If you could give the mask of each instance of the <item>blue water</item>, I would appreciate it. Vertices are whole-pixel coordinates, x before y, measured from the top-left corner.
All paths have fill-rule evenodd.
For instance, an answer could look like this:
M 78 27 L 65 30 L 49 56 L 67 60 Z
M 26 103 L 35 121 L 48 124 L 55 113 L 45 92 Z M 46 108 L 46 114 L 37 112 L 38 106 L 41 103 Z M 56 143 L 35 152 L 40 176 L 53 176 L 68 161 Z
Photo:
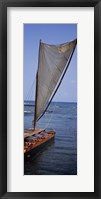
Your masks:
M 56 133 L 54 141 L 50 142 L 50 144 L 44 148 L 44 149 L 33 156 L 26 159 L 25 158 L 24 167 L 24 174 L 27 175 L 77 175 L 77 103 L 54 102 L 52 102 L 49 107 L 47 111 L 40 121 L 38 123 L 38 127 L 45 128 L 47 127 L 47 130 L 53 129 L 57 132 Z M 34 109 L 33 102 L 25 102 L 30 104 L 25 104 L 24 109 L 24 127 L 25 129 L 33 127 L 32 126 L 32 122 L 34 113 Z

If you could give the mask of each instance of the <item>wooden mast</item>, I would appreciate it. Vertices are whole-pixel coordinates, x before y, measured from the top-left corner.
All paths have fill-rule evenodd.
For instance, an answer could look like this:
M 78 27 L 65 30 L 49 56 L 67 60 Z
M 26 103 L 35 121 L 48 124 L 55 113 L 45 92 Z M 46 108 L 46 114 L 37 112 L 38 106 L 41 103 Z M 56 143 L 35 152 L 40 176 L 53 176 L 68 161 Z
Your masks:
M 35 130 L 36 122 L 36 117 L 37 105 L 37 101 L 38 87 L 38 71 L 37 69 L 36 80 L 36 87 L 35 100 L 35 105 L 34 118 L 34 128 Z M 41 40 L 40 38 L 39 47 L 38 60 L 38 70 L 39 68 L 39 64 L 40 52 Z

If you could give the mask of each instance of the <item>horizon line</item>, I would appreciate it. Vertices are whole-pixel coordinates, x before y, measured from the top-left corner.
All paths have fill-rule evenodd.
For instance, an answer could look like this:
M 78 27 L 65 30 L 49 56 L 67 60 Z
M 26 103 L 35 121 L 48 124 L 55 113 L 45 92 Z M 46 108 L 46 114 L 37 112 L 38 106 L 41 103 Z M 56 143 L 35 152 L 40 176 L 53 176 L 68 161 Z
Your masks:
M 59 102 L 72 103 L 77 103 L 77 101 L 51 101 L 54 102 Z M 24 99 L 24 101 L 31 101 L 35 102 L 35 100 L 30 100 Z

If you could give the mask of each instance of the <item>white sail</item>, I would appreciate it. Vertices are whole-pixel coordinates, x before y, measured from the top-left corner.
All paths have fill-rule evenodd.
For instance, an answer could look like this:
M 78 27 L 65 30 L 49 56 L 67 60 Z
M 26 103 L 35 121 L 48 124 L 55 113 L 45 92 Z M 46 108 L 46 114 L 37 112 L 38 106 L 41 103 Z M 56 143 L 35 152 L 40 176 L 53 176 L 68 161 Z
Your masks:
M 35 121 L 37 121 L 41 115 L 42 115 L 45 110 L 50 99 L 54 93 L 56 89 L 57 86 L 61 80 L 62 75 L 67 65 L 67 64 L 72 52 L 76 45 L 76 40 L 71 41 L 71 42 L 59 45 L 49 45 L 41 42 L 40 44 L 39 55 L 39 60 L 37 76 L 36 96 L 35 113 Z

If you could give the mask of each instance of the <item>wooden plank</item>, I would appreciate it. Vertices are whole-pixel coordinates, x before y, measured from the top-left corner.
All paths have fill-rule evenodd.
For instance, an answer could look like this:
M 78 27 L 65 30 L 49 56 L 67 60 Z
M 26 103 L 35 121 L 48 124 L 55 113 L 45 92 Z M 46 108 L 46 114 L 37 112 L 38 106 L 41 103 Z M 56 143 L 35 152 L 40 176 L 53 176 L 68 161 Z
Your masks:
M 37 128 L 39 129 L 35 129 L 31 128 L 33 129 L 24 130 L 24 138 L 37 134 L 43 131 L 45 131 L 45 129 Z

